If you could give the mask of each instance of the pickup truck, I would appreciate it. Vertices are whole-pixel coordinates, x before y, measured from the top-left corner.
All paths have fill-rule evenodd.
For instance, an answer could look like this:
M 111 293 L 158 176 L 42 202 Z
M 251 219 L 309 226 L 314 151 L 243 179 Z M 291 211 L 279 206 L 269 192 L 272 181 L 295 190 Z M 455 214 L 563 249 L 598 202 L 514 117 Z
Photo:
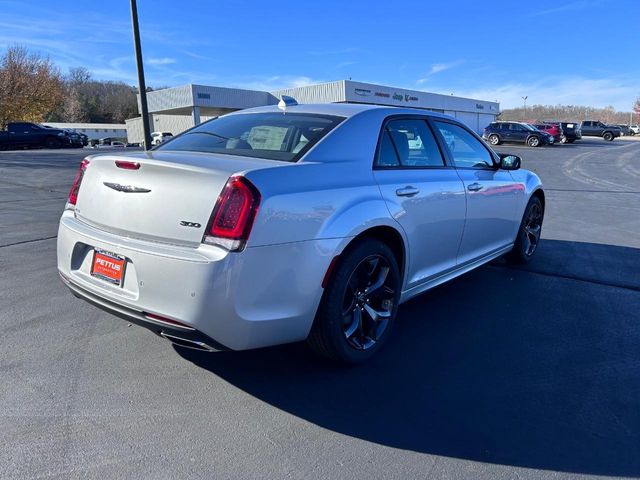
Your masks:
M 611 141 L 615 138 L 621 136 L 622 133 L 620 127 L 608 125 L 603 123 L 599 121 L 583 121 L 581 125 L 581 130 L 582 136 L 595 136 L 600 137 L 607 141 Z
M 27 122 L 13 122 L 7 124 L 6 130 L 0 132 L 0 149 L 41 148 L 57 148 L 68 147 L 72 145 L 72 140 L 66 131 L 59 129 L 47 127 L 35 123 Z

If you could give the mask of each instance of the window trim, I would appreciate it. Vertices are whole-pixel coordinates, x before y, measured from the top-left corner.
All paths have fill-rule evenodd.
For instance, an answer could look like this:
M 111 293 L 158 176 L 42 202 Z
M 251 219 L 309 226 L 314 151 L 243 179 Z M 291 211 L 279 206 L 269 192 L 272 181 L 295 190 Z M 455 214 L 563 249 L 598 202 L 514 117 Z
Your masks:
M 499 170 L 499 156 L 490 148 L 489 148 L 481 137 L 466 126 L 459 122 L 444 118 L 438 118 L 432 117 L 428 120 L 431 122 L 440 122 L 458 126 L 476 138 L 483 148 L 488 152 L 494 163 L 492 167 L 484 167 L 480 168 L 476 167 L 470 167 L 456 166 L 454 158 L 448 147 L 444 138 L 434 123 L 431 130 L 435 131 L 438 141 L 442 143 L 442 147 L 446 153 L 447 158 L 447 162 L 451 164 L 457 170 L 476 170 L 494 171 Z
M 429 122 L 430 116 L 421 114 L 412 115 L 410 114 L 394 114 L 386 117 L 382 123 L 379 132 L 376 148 L 372 162 L 372 170 L 424 170 L 448 169 L 456 167 L 450 165 L 437 136 Z M 395 166 L 387 166 L 377 165 L 378 156 L 379 156 L 382 143 L 382 136 L 389 123 L 395 120 L 419 120 L 423 121 L 433 137 L 443 162 L 442 166 L 405 166 L 401 165 Z M 395 144 L 390 136 L 391 142 L 399 161 L 399 156 Z

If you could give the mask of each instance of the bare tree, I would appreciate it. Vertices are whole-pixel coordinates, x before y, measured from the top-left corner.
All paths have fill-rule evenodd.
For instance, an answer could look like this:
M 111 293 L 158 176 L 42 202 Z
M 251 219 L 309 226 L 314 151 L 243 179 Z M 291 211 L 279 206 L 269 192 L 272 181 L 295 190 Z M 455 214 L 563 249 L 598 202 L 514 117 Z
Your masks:
M 550 120 L 560 121 L 579 122 L 585 120 L 598 120 L 608 123 L 613 123 L 626 124 L 629 120 L 629 112 L 618 112 L 611 106 L 604 108 L 598 108 L 586 106 L 566 105 L 534 105 L 527 106 L 526 117 L 526 121 L 531 122 Z M 521 121 L 524 114 L 523 108 L 504 109 L 500 115 L 500 120 L 508 120 Z
M 36 121 L 41 121 L 62 102 L 64 93 L 63 82 L 58 69 L 47 57 L 42 57 L 37 54 L 29 54 L 26 48 L 19 46 L 13 46 L 8 48 L 5 54 L 0 60 L 0 126 L 4 127 L 8 122 L 17 120 Z

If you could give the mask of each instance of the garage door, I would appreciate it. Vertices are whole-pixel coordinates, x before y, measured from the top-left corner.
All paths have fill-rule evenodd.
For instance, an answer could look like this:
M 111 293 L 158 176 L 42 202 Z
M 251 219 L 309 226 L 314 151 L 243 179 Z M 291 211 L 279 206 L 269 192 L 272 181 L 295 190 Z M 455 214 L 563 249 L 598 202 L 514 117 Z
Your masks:
M 492 122 L 496 119 L 494 115 L 484 114 L 479 114 L 479 130 L 481 130 L 477 133 L 482 133 L 482 130 Z
M 478 113 L 460 112 L 456 112 L 456 118 L 462 122 L 474 131 L 477 132 L 479 131 L 478 118 Z

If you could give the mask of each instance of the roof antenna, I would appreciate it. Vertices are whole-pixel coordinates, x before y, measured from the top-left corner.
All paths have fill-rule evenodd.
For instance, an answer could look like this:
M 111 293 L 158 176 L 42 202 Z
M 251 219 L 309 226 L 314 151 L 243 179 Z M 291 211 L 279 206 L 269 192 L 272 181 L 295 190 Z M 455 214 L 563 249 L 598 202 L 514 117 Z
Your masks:
M 281 109 L 285 114 L 286 112 L 286 108 L 291 106 L 295 106 L 299 103 L 292 97 L 284 95 L 283 96 L 282 94 L 281 99 L 277 105 L 279 109 Z

